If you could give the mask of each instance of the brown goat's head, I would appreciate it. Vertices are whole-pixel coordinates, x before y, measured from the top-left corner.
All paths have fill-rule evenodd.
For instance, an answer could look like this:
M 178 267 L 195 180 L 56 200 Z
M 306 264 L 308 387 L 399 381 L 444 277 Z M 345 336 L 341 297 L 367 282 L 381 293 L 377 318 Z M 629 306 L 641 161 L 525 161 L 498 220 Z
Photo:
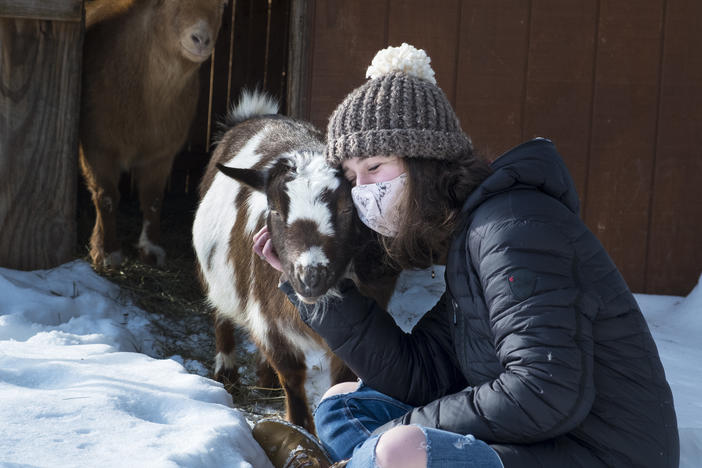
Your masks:
M 351 260 L 358 235 L 353 202 L 351 198 L 349 183 L 339 171 L 327 165 L 321 153 L 313 152 L 295 152 L 279 156 L 268 169 L 262 170 L 233 168 L 217 165 L 223 173 L 253 188 L 266 194 L 268 202 L 267 224 L 273 245 L 281 261 L 283 270 L 298 295 L 304 302 L 314 303 L 336 285 L 345 272 Z
M 187 60 L 198 64 L 204 61 L 211 55 L 221 25 L 222 13 L 229 0 L 157 0 L 156 5 L 158 11 L 156 17 L 160 22 L 159 26 L 164 36 L 164 44 Z

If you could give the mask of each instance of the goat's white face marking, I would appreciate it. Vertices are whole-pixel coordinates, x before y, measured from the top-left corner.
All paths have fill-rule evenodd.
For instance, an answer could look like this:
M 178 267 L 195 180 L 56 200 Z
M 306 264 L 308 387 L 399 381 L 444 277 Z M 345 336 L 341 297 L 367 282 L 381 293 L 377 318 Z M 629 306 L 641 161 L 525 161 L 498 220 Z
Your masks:
M 288 155 L 295 166 L 294 179 L 286 183 L 286 188 L 290 203 L 287 222 L 290 226 L 294 221 L 302 219 L 310 220 L 316 223 L 320 234 L 331 236 L 335 233 L 329 208 L 322 200 L 322 195 L 326 190 L 333 191 L 339 187 L 339 181 L 336 176 L 335 170 L 328 166 L 323 159 L 310 153 L 295 153 Z
M 311 267 L 318 266 L 325 266 L 329 264 L 329 260 L 323 251 L 319 246 L 313 246 L 308 250 L 299 255 L 295 262 L 295 266 L 301 268 Z

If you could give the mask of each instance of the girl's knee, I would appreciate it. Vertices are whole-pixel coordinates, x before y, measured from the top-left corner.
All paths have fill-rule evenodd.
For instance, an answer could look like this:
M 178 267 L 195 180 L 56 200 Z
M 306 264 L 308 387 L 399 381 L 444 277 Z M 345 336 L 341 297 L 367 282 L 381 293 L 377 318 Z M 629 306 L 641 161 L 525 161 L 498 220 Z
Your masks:
M 360 384 L 359 382 L 343 382 L 338 384 L 337 384 L 328 389 L 326 393 L 322 396 L 321 400 L 327 399 L 332 396 L 355 392 L 357 390 Z
M 398 467 L 407 468 L 425 468 L 427 465 L 427 445 L 426 438 L 423 431 L 417 426 L 398 426 L 388 431 L 381 436 L 375 448 L 376 462 L 380 468 L 394 468 Z

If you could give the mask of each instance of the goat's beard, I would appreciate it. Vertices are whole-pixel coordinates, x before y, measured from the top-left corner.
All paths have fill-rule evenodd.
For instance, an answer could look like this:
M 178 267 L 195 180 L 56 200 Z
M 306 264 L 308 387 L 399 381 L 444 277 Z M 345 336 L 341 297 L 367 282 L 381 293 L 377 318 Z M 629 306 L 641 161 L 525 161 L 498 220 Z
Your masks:
M 336 303 L 341 300 L 343 296 L 337 287 L 333 287 L 328 289 L 326 293 L 318 298 L 316 302 L 313 305 L 309 304 L 312 309 L 311 318 L 314 319 L 320 314 L 325 314 L 328 310 L 330 306 Z
M 341 299 L 342 295 L 337 287 L 330 287 L 324 294 L 313 299 L 313 298 L 306 297 L 300 294 L 296 291 L 295 292 L 298 298 L 307 305 L 316 307 L 321 304 L 325 306 L 331 301 Z

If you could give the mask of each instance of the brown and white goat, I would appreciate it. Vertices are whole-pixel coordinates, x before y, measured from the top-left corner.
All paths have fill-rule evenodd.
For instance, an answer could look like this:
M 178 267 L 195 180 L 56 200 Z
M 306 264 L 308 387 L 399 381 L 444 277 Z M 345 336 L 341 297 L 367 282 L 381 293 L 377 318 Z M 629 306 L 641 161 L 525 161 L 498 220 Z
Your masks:
M 160 216 L 164 189 L 175 155 L 185 142 L 195 113 L 199 90 L 198 68 L 211 54 L 220 26 L 225 0 L 94 0 L 86 3 L 87 29 L 84 50 L 80 136 L 81 143 L 80 160 L 82 170 L 96 210 L 96 220 L 90 241 L 90 255 L 96 266 L 117 266 L 122 259 L 116 228 L 116 214 L 120 197 L 118 186 L 121 173 L 132 169 L 138 186 L 143 225 L 138 245 L 142 260 L 161 265 L 165 259 L 165 252 L 160 246 Z
M 217 146 L 200 188 L 201 201 L 194 220 L 193 239 L 201 274 L 209 301 L 216 309 L 216 342 L 217 348 L 215 377 L 221 380 L 236 378 L 238 366 L 235 362 L 233 324 L 244 327 L 274 369 L 285 392 L 287 419 L 314 432 L 310 406 L 331 384 L 355 378 L 345 365 L 331 352 L 322 339 L 301 320 L 298 312 L 277 286 L 281 275 L 252 251 L 253 235 L 267 223 L 273 245 L 280 258 L 284 272 L 299 296 L 307 302 L 313 302 L 330 291 L 347 272 L 352 259 L 361 252 L 370 252 L 373 243 L 359 244 L 360 224 L 357 219 L 350 194 L 350 186 L 340 172 L 327 165 L 323 157 L 323 145 L 320 133 L 308 123 L 273 114 L 277 113 L 277 105 L 261 95 L 245 95 L 229 121 L 230 127 Z M 370 274 L 366 268 L 364 277 L 374 279 L 373 284 L 361 285 L 365 293 L 386 304 L 394 287 L 394 276 Z M 310 357 L 326 356 L 321 366 L 327 375 L 316 379 L 317 389 L 311 388 L 307 373 Z

